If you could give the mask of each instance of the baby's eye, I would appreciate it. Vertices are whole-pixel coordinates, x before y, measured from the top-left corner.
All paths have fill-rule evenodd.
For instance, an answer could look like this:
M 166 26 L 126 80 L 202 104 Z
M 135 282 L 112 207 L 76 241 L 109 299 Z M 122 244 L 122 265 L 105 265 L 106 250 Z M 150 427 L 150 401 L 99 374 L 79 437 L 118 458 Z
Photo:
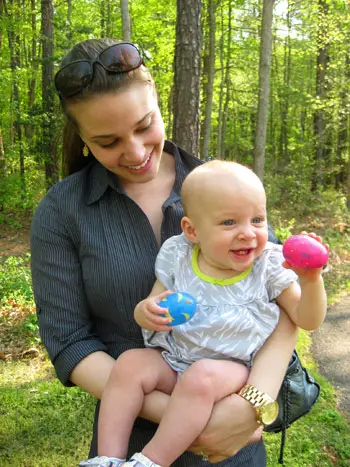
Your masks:
M 258 224 L 262 222 L 264 220 L 260 217 L 256 217 L 252 219 L 252 223 Z
M 234 220 L 230 219 L 226 219 L 228 220 L 223 221 L 223 225 L 230 226 L 234 225 Z

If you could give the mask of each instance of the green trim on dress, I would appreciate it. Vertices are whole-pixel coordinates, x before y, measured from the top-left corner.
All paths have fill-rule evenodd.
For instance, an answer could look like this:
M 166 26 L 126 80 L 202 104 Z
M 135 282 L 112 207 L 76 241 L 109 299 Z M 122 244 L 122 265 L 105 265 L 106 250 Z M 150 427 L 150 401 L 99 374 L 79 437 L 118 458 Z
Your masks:
M 221 286 L 225 286 L 234 284 L 246 278 L 251 272 L 253 268 L 253 263 L 249 268 L 238 275 L 225 279 L 216 278 L 211 276 L 207 275 L 200 271 L 198 264 L 198 257 L 200 249 L 198 244 L 195 244 L 192 252 L 192 256 L 191 260 L 192 268 L 195 274 L 202 280 L 208 283 Z

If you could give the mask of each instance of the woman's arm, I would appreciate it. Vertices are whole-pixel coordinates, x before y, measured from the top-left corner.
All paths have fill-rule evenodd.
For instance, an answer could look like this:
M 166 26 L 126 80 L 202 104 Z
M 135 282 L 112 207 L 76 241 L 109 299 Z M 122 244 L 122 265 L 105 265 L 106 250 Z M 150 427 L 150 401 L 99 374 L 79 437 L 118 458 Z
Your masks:
M 73 370 L 70 376 L 70 381 L 96 397 L 101 399 L 105 387 L 109 378 L 109 376 L 115 361 L 111 356 L 104 352 L 100 351 L 90 354 L 78 363 L 78 364 Z
M 258 388 L 260 391 L 268 393 L 272 398 L 276 399 L 288 366 L 292 353 L 297 341 L 299 329 L 291 320 L 284 310 L 280 308 L 280 318 L 277 326 L 264 345 L 256 355 L 251 371 L 248 378 L 248 383 Z
M 55 368 L 58 377 L 64 385 L 71 385 L 70 376 L 73 370 L 84 358 L 93 353 L 106 351 L 106 347 L 93 330 L 85 289 L 81 262 L 79 257 L 76 236 L 69 230 L 70 226 L 75 224 L 67 213 L 66 204 L 71 202 L 59 183 L 43 198 L 34 215 L 31 227 L 31 259 L 32 281 L 41 339 Z
M 257 423 L 255 411 L 249 402 L 234 394 L 216 403 L 210 421 L 192 449 L 197 454 L 203 449 L 211 462 L 217 462 L 234 455 L 243 447 L 250 442 L 256 441 L 261 435 L 262 430 Z M 286 372 L 298 335 L 298 329 L 283 310 L 281 310 L 279 322 L 274 331 L 256 356 L 247 382 L 263 392 L 268 393 L 271 397 L 276 398 Z

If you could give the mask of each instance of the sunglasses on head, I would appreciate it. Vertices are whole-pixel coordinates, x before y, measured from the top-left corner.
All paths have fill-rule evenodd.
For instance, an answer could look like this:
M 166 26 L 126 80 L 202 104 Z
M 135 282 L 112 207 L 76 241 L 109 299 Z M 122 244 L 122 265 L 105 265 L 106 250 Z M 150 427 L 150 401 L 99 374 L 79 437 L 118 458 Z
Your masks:
M 106 71 L 113 73 L 119 73 L 128 72 L 138 68 L 143 64 L 141 56 L 136 46 L 130 43 L 124 42 L 109 46 L 101 52 L 95 60 L 77 60 L 66 65 L 57 72 L 54 79 L 56 90 L 61 98 L 71 97 L 82 91 L 92 81 L 94 74 L 94 65 L 97 63 L 103 67 Z

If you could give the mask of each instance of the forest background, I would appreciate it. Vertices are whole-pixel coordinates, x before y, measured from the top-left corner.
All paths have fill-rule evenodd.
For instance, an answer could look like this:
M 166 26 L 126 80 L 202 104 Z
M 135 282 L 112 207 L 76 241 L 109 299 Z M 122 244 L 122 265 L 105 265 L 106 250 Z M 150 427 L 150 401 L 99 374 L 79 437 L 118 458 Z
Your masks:
M 110 37 L 124 38 L 137 44 L 156 82 L 167 137 L 203 159 L 214 158 L 234 160 L 252 167 L 264 182 L 268 195 L 269 221 L 282 241 L 289 235 L 305 229 L 322 235 L 331 247 L 329 273 L 324 276 L 331 303 L 349 290 L 350 126 L 350 12 L 347 0 L 313 0 L 308 2 L 289 0 L 128 0 L 0 0 L 0 354 L 0 465 L 33 466 L 72 465 L 86 454 L 94 400 L 76 388 L 67 390 L 56 381 L 39 339 L 29 273 L 28 228 L 34 210 L 47 189 L 63 177 L 61 134 L 63 122 L 52 80 L 62 57 L 74 43 L 87 38 Z M 288 430 L 286 464 L 295 466 L 328 465 L 347 466 L 350 462 L 350 425 L 336 407 L 336 391 L 320 376 L 308 350 L 310 335 L 304 333 L 299 344 L 304 360 L 323 384 L 321 401 L 310 415 Z M 276 462 L 279 442 L 277 435 L 270 435 L 267 439 L 270 466 Z

